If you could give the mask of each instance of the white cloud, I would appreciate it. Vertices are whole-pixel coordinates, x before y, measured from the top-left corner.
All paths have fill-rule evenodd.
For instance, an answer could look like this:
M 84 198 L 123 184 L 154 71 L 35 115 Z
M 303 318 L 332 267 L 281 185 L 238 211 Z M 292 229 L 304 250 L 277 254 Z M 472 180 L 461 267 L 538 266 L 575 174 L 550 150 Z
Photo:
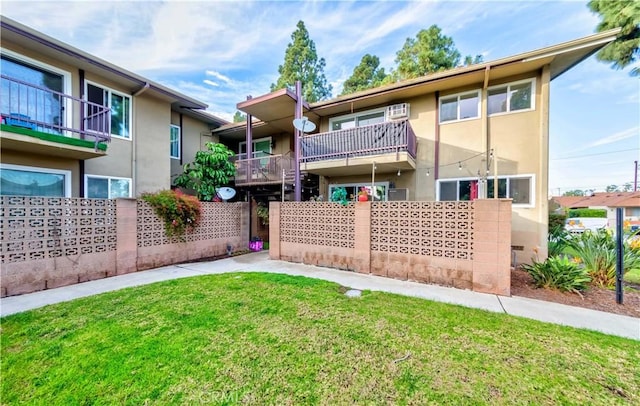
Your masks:
M 212 76 L 227 83 L 231 82 L 231 79 L 228 77 L 218 72 L 210 70 L 208 70 L 204 73 L 209 76 Z
M 583 149 L 586 149 L 595 147 L 599 147 L 610 144 L 618 142 L 630 138 L 635 137 L 640 141 L 640 127 L 636 126 L 607 136 L 601 138 L 586 145 Z M 640 142 L 637 142 L 636 145 L 640 145 Z
M 202 81 L 207 84 L 215 87 L 217 87 L 221 86 L 217 83 L 207 79 Z

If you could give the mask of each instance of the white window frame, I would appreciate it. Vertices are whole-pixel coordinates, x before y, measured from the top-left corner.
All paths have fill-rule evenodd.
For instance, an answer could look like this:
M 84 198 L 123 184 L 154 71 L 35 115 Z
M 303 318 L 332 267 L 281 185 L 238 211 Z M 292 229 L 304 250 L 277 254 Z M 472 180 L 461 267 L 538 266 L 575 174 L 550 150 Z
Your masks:
M 356 183 L 341 183 L 329 184 L 327 189 L 329 194 L 327 201 L 330 201 L 331 194 L 332 188 L 341 187 L 354 187 L 358 188 L 363 187 L 371 187 L 371 182 L 358 182 Z M 385 192 L 384 201 L 388 201 L 389 186 L 390 182 L 374 182 L 374 186 L 385 186 Z M 357 201 L 357 193 L 353 200 L 353 201 Z
M 181 140 L 181 127 L 177 125 L 171 124 L 170 127 L 170 158 L 173 159 L 181 159 L 181 153 L 182 149 Z M 172 147 L 173 141 L 171 138 L 171 130 L 173 129 L 177 129 L 178 133 L 177 143 L 178 147 L 177 146 L 178 150 L 177 156 L 172 155 Z
M 108 184 L 108 196 L 112 195 L 111 194 L 111 185 L 110 180 L 129 180 L 129 185 L 128 198 L 132 198 L 132 191 L 133 183 L 132 178 L 120 177 L 109 176 L 97 175 L 85 174 L 84 179 L 84 197 L 88 199 L 88 182 L 89 178 L 104 179 L 108 180 L 107 186 Z M 108 199 L 112 199 L 109 196 Z
M 100 88 L 109 93 L 108 98 L 108 105 L 107 107 L 111 108 L 111 98 L 112 94 L 118 95 L 129 99 L 129 110 L 128 119 L 129 137 L 125 137 L 118 134 L 111 133 L 112 137 L 124 140 L 133 141 L 133 127 L 132 123 L 133 119 L 133 96 L 124 92 L 118 91 L 106 86 L 99 83 L 88 80 L 85 80 L 84 91 L 86 96 L 88 93 L 88 86 L 89 84 Z M 87 98 L 85 95 L 85 101 Z
M 536 77 L 517 81 L 488 87 L 487 90 L 487 114 L 489 117 L 526 112 L 535 111 L 536 87 Z M 510 102 L 511 96 L 511 86 L 523 84 L 531 82 L 531 103 L 530 108 L 526 109 L 522 109 L 516 110 L 511 111 L 511 106 Z M 489 113 L 489 108 L 488 104 L 489 97 L 488 92 L 500 88 L 506 88 L 507 96 L 506 104 L 507 110 L 503 112 Z
M 329 120 L 329 131 L 341 131 L 339 130 L 332 130 L 334 121 L 340 121 L 352 118 L 356 118 L 356 127 L 360 127 L 357 124 L 357 117 L 382 112 L 384 116 L 384 122 L 389 121 L 387 114 L 387 107 L 383 107 L 381 108 L 377 108 L 350 114 L 332 117 Z
M 5 48 L 0 47 L 0 53 L 17 60 L 51 72 L 52 73 L 58 74 L 63 76 L 63 93 L 66 95 L 72 96 L 72 85 L 71 83 L 72 77 L 70 72 L 23 55 Z M 73 110 L 71 102 L 71 99 L 65 98 L 64 105 L 65 112 L 64 116 L 65 120 L 65 126 L 69 127 L 73 127 Z M 62 135 L 70 137 L 71 135 L 68 131 L 64 131 Z
M 438 114 L 439 124 L 447 124 L 456 122 L 460 122 L 479 119 L 481 115 L 481 93 L 480 89 L 476 89 L 478 90 L 469 91 L 453 94 L 442 96 L 439 97 L 438 110 Z M 474 93 L 477 99 L 476 110 L 476 116 L 474 117 L 460 118 L 460 99 L 461 97 L 470 95 Z M 442 121 L 442 104 L 443 100 L 448 100 L 456 98 L 457 105 L 456 118 L 451 120 Z
M 535 208 L 536 197 L 535 194 L 535 174 L 520 174 L 516 175 L 499 175 L 497 180 L 506 179 L 507 182 L 506 187 L 507 199 L 512 198 L 509 194 L 510 186 L 510 179 L 529 179 L 529 187 L 530 203 L 514 203 L 512 207 L 525 208 Z M 436 200 L 440 202 L 440 184 L 443 182 L 457 182 L 456 193 L 456 201 L 459 201 L 459 181 L 479 181 L 478 177 L 462 177 L 460 178 L 448 178 L 438 179 L 436 182 Z M 488 176 L 487 180 L 496 179 L 492 176 Z
M 71 197 L 71 193 L 72 171 L 68 170 L 55 169 L 43 167 L 26 166 L 20 165 L 8 164 L 0 163 L 0 169 L 19 170 L 17 171 L 48 173 L 65 176 L 64 187 L 64 197 L 67 198 Z

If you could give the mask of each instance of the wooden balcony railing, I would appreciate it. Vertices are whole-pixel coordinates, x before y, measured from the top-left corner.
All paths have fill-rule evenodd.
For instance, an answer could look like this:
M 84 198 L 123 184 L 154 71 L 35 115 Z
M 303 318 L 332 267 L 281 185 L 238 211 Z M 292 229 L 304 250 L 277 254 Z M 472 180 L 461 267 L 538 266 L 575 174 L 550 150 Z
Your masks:
M 236 167 L 235 184 L 239 186 L 263 184 L 272 184 L 281 183 L 283 179 L 283 170 L 286 182 L 291 182 L 294 169 L 294 159 L 288 155 L 270 155 L 266 154 L 256 158 L 246 159 L 246 154 L 240 154 L 236 156 L 235 163 Z
M 95 141 L 95 147 L 97 151 L 98 143 L 110 141 L 110 131 L 111 119 L 110 108 L 49 89 L 45 87 L 39 86 L 0 74 L 1 82 L 0 105 L 0 113 L 2 117 L 2 124 L 12 127 L 35 131 L 43 133 Z M 76 121 L 75 117 L 80 117 Z
M 397 156 L 402 152 L 406 152 L 414 159 L 416 155 L 416 137 L 408 120 L 393 121 L 372 125 L 322 133 L 307 135 L 301 138 L 301 162 L 315 162 L 325 160 L 338 159 L 395 153 Z

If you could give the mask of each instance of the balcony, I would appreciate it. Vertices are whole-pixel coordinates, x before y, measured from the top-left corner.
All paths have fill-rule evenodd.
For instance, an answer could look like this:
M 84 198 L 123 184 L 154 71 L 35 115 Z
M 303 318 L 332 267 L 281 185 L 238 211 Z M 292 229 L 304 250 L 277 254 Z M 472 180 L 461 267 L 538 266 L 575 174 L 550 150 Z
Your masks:
M 246 186 L 272 184 L 280 184 L 283 180 L 283 170 L 284 172 L 285 182 L 289 183 L 293 182 L 294 160 L 288 155 L 272 155 L 261 152 L 257 152 L 253 154 L 254 158 L 246 159 L 247 154 L 240 154 L 236 155 L 235 160 L 236 169 L 235 182 L 236 186 Z
M 0 75 L 1 85 L 0 105 L 2 149 L 15 150 L 28 153 L 77 159 L 87 159 L 106 155 L 106 142 L 110 142 L 110 120 L 111 116 L 109 108 L 4 75 Z
M 411 170 L 415 168 L 416 146 L 416 137 L 408 120 L 399 120 L 366 126 L 303 136 L 300 141 L 301 145 L 301 170 L 325 176 L 333 176 L 363 174 L 370 173 L 373 162 L 378 166 L 377 172 L 394 172 L 401 169 Z

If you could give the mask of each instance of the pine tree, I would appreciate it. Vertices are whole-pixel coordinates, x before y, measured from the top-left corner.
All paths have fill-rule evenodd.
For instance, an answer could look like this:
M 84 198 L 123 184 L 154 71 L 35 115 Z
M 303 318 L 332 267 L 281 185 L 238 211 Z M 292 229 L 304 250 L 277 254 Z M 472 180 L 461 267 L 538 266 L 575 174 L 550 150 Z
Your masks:
M 280 75 L 276 83 L 271 85 L 271 92 L 286 87 L 293 88 L 297 80 L 301 80 L 304 101 L 313 102 L 329 98 L 331 95 L 332 86 L 328 84 L 324 73 L 325 63 L 324 57 L 319 59 L 316 51 L 315 44 L 310 38 L 303 21 L 297 22 L 297 29 L 291 34 L 292 42 L 288 44 L 285 54 L 284 64 L 279 66 L 278 71 Z
M 241 112 L 240 111 L 236 111 L 233 117 L 233 122 L 235 123 L 244 122 L 247 120 L 247 116 Z
M 354 69 L 352 74 L 344 83 L 341 95 L 343 95 L 380 86 L 383 82 L 386 76 L 384 69 L 379 67 L 380 63 L 378 56 L 367 54 L 362 57 L 360 64 Z
M 458 66 L 461 57 L 460 53 L 456 48 L 454 42 L 451 37 L 443 35 L 440 28 L 435 24 L 430 27 L 422 30 L 417 33 L 416 38 L 407 38 L 402 49 L 397 52 L 396 57 L 396 62 L 398 65 L 396 73 L 397 79 L 401 80 L 423 76 L 429 73 L 441 71 L 453 68 Z
M 622 30 L 615 41 L 604 48 L 597 54 L 597 58 L 602 61 L 613 62 L 612 66 L 616 69 L 621 69 L 636 62 L 640 57 L 640 2 L 637 0 L 592 0 L 587 4 L 592 12 L 600 14 L 602 21 L 598 24 L 597 29 L 599 32 L 614 28 L 621 27 Z M 635 67 L 631 70 L 630 75 L 635 76 L 640 76 L 640 67 Z

